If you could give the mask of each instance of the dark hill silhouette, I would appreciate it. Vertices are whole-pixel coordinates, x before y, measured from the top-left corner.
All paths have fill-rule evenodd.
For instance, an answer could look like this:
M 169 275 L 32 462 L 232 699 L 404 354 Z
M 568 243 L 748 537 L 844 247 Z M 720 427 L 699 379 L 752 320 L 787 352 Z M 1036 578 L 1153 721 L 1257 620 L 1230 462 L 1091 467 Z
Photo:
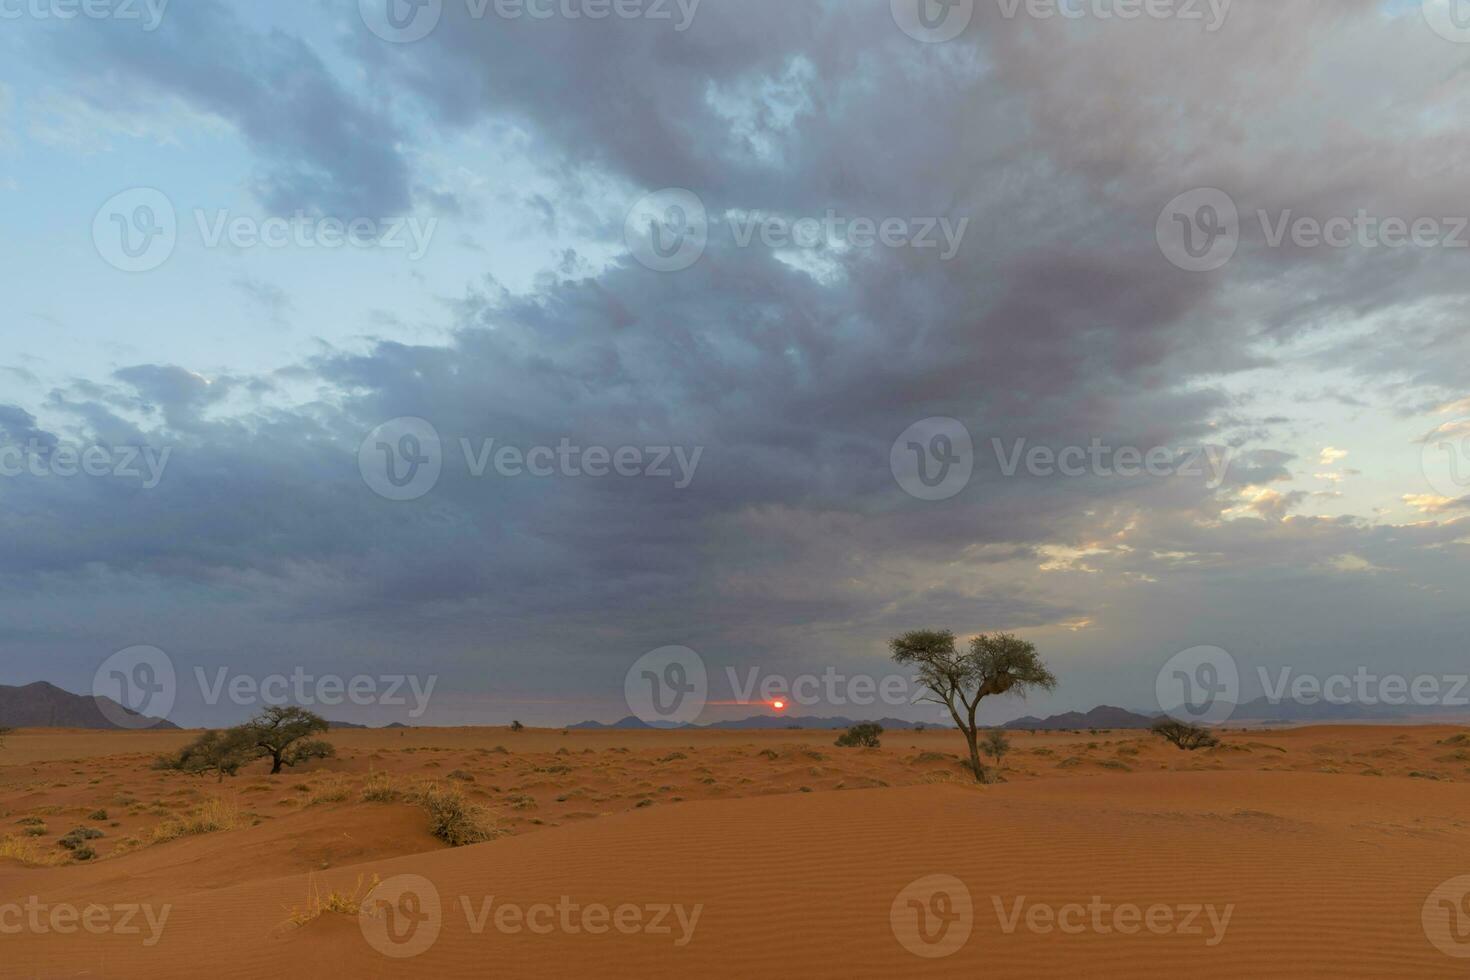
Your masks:
M 178 729 L 176 725 L 165 720 L 145 718 L 109 699 L 71 693 L 45 681 L 21 686 L 0 685 L 0 725 L 15 728 L 71 728 L 104 730 L 129 728 Z M 99 706 L 99 702 L 107 703 L 110 714 L 139 719 L 137 726 L 115 724 Z

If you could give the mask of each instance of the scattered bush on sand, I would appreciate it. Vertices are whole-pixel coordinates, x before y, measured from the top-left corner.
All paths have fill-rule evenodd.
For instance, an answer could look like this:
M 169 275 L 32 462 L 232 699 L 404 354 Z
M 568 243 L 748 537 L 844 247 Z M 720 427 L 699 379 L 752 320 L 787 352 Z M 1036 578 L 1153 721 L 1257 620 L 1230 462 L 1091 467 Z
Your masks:
M 839 747 L 852 747 L 875 748 L 880 747 L 881 743 L 880 737 L 884 730 L 880 724 L 869 722 L 863 722 L 848 728 L 846 732 L 837 738 L 834 744 Z
M 430 832 L 437 838 L 454 847 L 480 843 L 491 840 L 501 835 L 500 831 L 492 825 L 488 812 L 482 807 L 469 803 L 458 788 L 430 782 L 413 795 L 412 800 L 429 812 L 431 823 Z
M 1165 719 L 1155 724 L 1152 729 L 1153 733 L 1163 738 L 1180 749 L 1186 751 L 1194 751 L 1219 745 L 1219 739 L 1206 729 L 1175 720 Z

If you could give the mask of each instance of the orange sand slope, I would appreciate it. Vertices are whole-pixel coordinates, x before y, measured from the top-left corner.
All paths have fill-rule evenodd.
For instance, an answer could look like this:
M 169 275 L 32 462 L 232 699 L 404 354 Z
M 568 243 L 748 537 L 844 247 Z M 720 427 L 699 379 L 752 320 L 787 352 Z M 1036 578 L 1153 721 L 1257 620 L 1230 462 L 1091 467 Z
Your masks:
M 481 765 L 476 791 L 488 799 L 509 789 L 543 798 L 545 817 L 515 817 L 509 838 L 450 850 L 428 835 L 422 810 L 400 803 L 364 804 L 355 797 L 294 806 L 291 783 L 347 779 L 369 753 L 389 769 L 442 765 L 426 748 L 394 757 L 383 736 L 353 735 L 335 773 L 290 774 L 271 784 L 287 795 L 257 825 L 177 840 L 82 864 L 30 868 L 0 861 L 0 976 L 239 977 L 316 975 L 377 977 L 752 976 L 1461 976 L 1470 969 L 1469 889 L 1470 793 L 1449 729 L 1331 729 L 1230 735 L 1217 753 L 1180 754 L 1132 732 L 1018 737 L 1010 783 L 982 788 L 934 776 L 927 755 L 955 747 L 953 733 L 892 734 L 881 751 L 844 753 L 829 749 L 830 733 L 600 735 L 581 741 L 546 733 L 515 743 L 516 753 L 479 755 L 473 746 L 507 740 L 502 732 L 414 733 L 413 739 L 445 741 L 445 764 Z M 169 780 L 130 756 L 66 763 L 75 786 L 41 765 L 0 767 L 0 789 L 12 818 L 40 799 L 72 800 L 106 773 L 124 781 Z M 333 890 L 367 899 L 362 913 L 330 911 L 296 926 L 290 912 Z M 583 782 L 598 786 L 598 812 L 577 820 L 552 798 Z M 706 790 L 703 798 L 636 806 L 664 781 Z M 850 771 L 867 767 L 891 785 L 856 790 Z M 1439 767 L 1439 779 L 1409 778 L 1400 767 Z M 215 783 L 184 779 L 176 792 L 214 791 Z M 66 917 L 92 905 L 93 928 Z M 572 771 L 545 773 L 553 758 Z M 1108 765 L 1127 748 L 1127 768 Z

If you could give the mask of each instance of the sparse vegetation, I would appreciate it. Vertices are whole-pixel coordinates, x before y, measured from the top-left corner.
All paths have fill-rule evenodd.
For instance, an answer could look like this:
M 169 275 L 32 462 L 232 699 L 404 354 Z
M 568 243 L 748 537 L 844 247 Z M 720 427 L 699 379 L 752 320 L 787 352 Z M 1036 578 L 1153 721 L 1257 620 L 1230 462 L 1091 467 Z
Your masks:
M 834 744 L 840 747 L 852 747 L 875 748 L 880 747 L 881 743 L 880 735 L 885 731 L 880 724 L 872 722 L 864 722 L 852 726 L 836 739 Z
M 490 822 L 489 814 L 483 808 L 468 802 L 458 788 L 430 782 L 415 795 L 413 801 L 428 811 L 431 819 L 430 832 L 453 848 L 490 841 L 501 834 Z
M 289 920 L 292 925 L 302 926 L 326 914 L 336 914 L 355 917 L 361 910 L 361 902 L 382 880 L 377 874 L 369 881 L 365 881 L 364 876 L 360 875 L 352 892 L 333 890 L 323 895 L 313 879 L 309 878 L 307 900 L 304 906 L 289 909 Z
M 525 726 L 518 720 L 513 720 L 510 727 L 512 732 L 520 732 L 524 730 Z
M 190 813 L 169 818 L 155 827 L 151 835 L 151 843 L 162 843 L 183 837 L 230 830 L 240 827 L 244 820 L 237 804 L 214 796 L 201 804 Z
M 311 759 L 332 757 L 335 750 L 331 744 L 311 736 L 326 732 L 329 726 L 326 720 L 302 708 L 294 706 L 271 706 L 241 728 L 244 737 L 248 737 L 261 754 L 272 759 L 271 775 L 278 774 L 283 767 L 293 767 Z
M 1206 729 L 1177 720 L 1165 719 L 1155 724 L 1152 729 L 1154 733 L 1184 751 L 1196 751 L 1201 749 L 1220 745 L 1218 738 Z
M 1055 677 L 1041 660 L 1034 645 L 1011 634 L 982 634 L 971 639 L 968 650 L 962 653 L 957 650 L 954 632 L 945 631 L 913 631 L 891 641 L 892 658 L 899 664 L 919 668 L 918 681 L 931 692 L 925 699 L 944 705 L 966 738 L 972 772 L 977 782 L 986 782 L 989 778 L 980 758 L 976 713 L 980 702 L 987 696 L 1013 694 L 1023 696 L 1031 690 L 1053 690 L 1056 686 Z
M 106 836 L 102 831 L 86 827 L 78 827 L 59 839 L 57 843 L 61 847 L 72 852 L 72 858 L 77 861 L 86 861 L 94 859 L 97 854 L 88 842 Z
M 241 767 L 259 755 L 250 737 L 241 727 L 222 731 L 207 731 L 173 755 L 158 757 L 153 768 L 199 775 L 215 772 L 218 782 L 222 782 L 225 776 L 235 776 Z
M 325 779 L 310 789 L 306 805 L 313 806 L 344 802 L 352 795 L 351 782 L 346 776 L 333 776 Z
M 1003 769 L 1003 758 L 1011 750 L 1011 743 L 1004 730 L 1000 729 L 993 729 L 987 733 L 982 746 L 982 750 L 995 761 L 997 770 Z
M 360 798 L 365 802 L 371 802 L 384 803 L 395 802 L 402 798 L 402 792 L 395 786 L 391 776 L 387 772 L 377 771 L 370 774 L 363 787 Z
M 28 866 L 54 866 L 64 863 L 68 856 L 51 850 L 42 850 L 34 840 L 14 837 L 0 838 L 0 860 L 12 860 Z
M 283 767 L 292 767 L 311 759 L 332 757 L 334 750 L 330 743 L 309 736 L 328 731 L 327 721 L 302 708 L 272 706 L 245 724 L 228 729 L 207 731 L 173 755 L 160 756 L 154 763 L 155 769 L 201 775 L 213 772 L 221 783 L 225 776 L 235 776 L 244 765 L 257 758 L 270 758 L 272 775 L 278 774 Z

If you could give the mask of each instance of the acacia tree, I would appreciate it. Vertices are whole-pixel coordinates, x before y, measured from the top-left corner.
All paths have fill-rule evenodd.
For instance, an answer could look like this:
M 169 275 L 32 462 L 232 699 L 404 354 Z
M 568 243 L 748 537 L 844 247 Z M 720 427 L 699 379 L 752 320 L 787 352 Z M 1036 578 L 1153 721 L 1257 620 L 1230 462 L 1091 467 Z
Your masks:
M 243 734 L 256 749 L 259 755 L 270 757 L 272 762 L 271 774 L 278 774 L 284 766 L 294 766 L 309 759 L 330 757 L 335 753 L 331 743 L 309 737 L 327 731 L 329 726 L 326 720 L 302 708 L 295 706 L 272 706 L 239 728 Z
M 1011 694 L 1024 696 L 1033 689 L 1050 691 L 1056 687 L 1056 679 L 1040 658 L 1034 645 L 1011 634 L 981 634 L 970 639 L 967 651 L 958 651 L 953 631 L 911 631 L 891 641 L 892 656 L 896 663 L 918 667 L 918 680 L 931 692 L 924 699 L 945 705 L 951 716 L 966 738 L 972 771 L 978 782 L 989 781 L 979 753 L 976 713 L 980 701 L 989 696 Z
M 1212 733 L 1203 728 L 1173 719 L 1162 719 L 1152 727 L 1153 733 L 1165 739 L 1183 751 L 1194 751 L 1219 745 L 1219 740 Z
M 226 775 L 234 777 L 241 767 L 251 760 L 260 757 L 261 752 L 242 726 L 223 731 L 213 730 L 205 732 L 175 755 L 160 757 L 155 767 L 198 775 L 215 772 L 220 783 Z

